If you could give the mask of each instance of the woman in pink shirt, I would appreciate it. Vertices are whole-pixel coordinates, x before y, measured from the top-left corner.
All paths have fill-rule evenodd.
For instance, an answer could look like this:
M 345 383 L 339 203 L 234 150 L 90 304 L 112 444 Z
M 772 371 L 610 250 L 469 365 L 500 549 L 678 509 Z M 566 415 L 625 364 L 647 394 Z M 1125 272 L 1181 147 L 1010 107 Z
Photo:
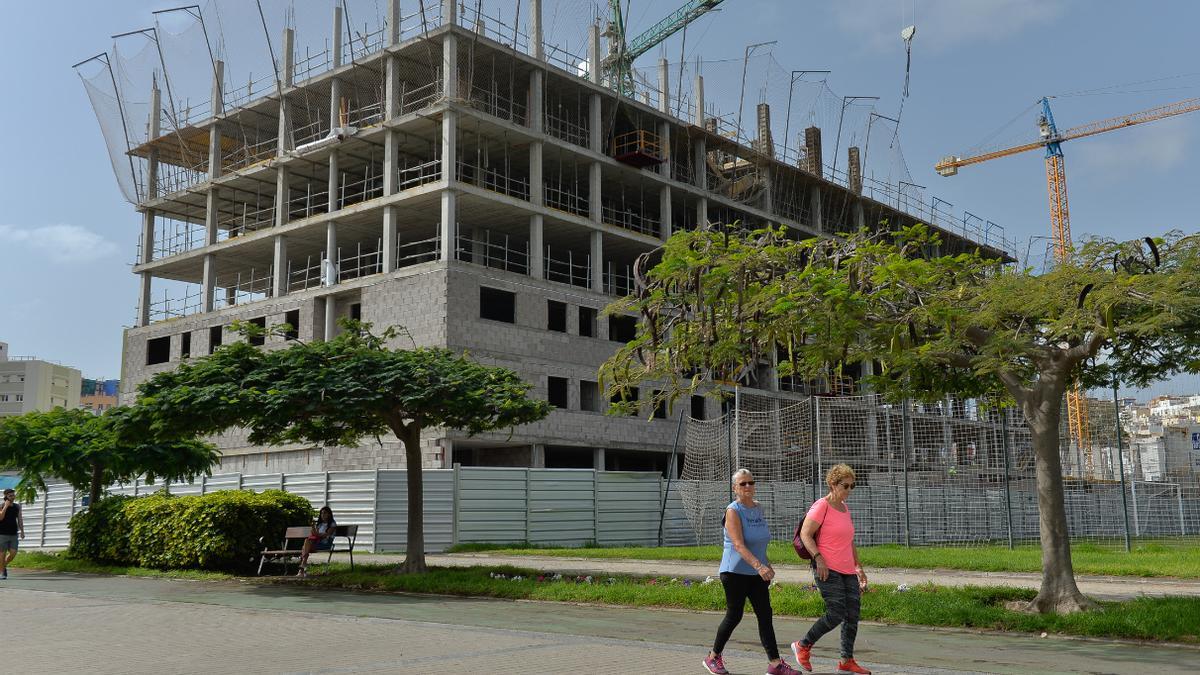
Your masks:
M 816 583 L 826 606 L 826 613 L 815 623 L 802 640 L 792 643 L 793 652 L 802 668 L 811 672 L 811 649 L 818 639 L 841 624 L 840 660 L 836 672 L 840 674 L 870 675 L 870 671 L 854 662 L 853 653 L 860 615 L 861 592 L 867 586 L 867 577 L 860 564 L 853 541 L 854 526 L 846 500 L 855 486 L 856 477 L 852 468 L 845 464 L 838 464 L 829 469 L 826 480 L 831 492 L 811 505 L 804 519 L 800 534 L 803 544 L 813 556 Z

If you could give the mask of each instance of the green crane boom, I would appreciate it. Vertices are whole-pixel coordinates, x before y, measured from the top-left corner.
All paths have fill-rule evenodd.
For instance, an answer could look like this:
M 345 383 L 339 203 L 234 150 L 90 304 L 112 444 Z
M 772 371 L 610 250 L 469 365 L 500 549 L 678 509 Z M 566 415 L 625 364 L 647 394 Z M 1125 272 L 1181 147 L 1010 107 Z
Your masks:
M 609 54 L 601 63 L 602 72 L 609 83 L 626 95 L 632 91 L 632 63 L 639 57 L 705 14 L 715 9 L 724 0 L 691 0 L 684 5 L 626 44 L 624 19 L 619 0 L 609 0 L 613 18 L 607 33 L 610 40 Z

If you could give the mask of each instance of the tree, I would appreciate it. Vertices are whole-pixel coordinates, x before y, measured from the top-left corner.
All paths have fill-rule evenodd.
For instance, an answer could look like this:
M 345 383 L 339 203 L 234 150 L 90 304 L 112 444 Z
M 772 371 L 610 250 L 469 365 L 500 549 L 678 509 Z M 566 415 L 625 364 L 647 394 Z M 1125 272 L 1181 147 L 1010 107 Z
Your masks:
M 873 360 L 883 367 L 867 384 L 890 399 L 939 400 L 948 393 L 966 397 L 1004 393 L 1025 413 L 1035 451 L 1043 577 L 1031 610 L 1069 612 L 1093 606 L 1076 588 L 1064 504 L 1059 441 L 1062 402 L 1068 386 L 1078 376 L 1089 386 L 1117 376 L 1138 387 L 1180 371 L 1200 371 L 1200 237 L 1174 233 L 1163 239 L 1130 243 L 1092 238 L 1066 262 L 1042 275 L 979 254 L 937 255 L 940 239 L 921 225 L 894 232 L 860 232 L 837 238 L 791 240 L 782 229 L 745 232 L 705 230 L 675 234 L 665 245 L 656 265 L 646 255 L 637 262 L 638 292 L 608 308 L 610 312 L 636 311 L 640 316 L 638 335 L 603 366 L 601 376 L 616 395 L 646 379 L 660 382 L 658 398 L 672 400 L 718 382 L 738 381 L 779 352 L 779 373 L 814 378 L 830 376 L 846 365 Z M 1105 363 L 1091 368 L 1082 367 L 1099 354 Z
M 32 412 L 0 420 L 0 466 L 9 466 L 21 471 L 21 482 L 17 489 L 20 498 L 30 500 L 46 488 L 47 477 L 59 477 L 81 491 L 88 491 L 90 504 L 96 503 L 106 485 L 128 481 L 142 475 L 148 480 L 189 481 L 207 472 L 217 460 L 216 449 L 204 442 L 165 435 L 157 439 L 149 439 L 131 423 L 132 410 L 128 407 L 113 407 L 100 417 L 82 410 L 57 409 L 47 412 Z
M 549 404 L 526 397 L 531 386 L 509 369 L 485 366 L 444 348 L 389 349 L 385 342 L 397 335 L 393 328 L 376 337 L 365 323 L 343 322 L 344 332 L 333 340 L 310 343 L 294 341 L 286 348 L 264 351 L 241 341 L 221 348 L 212 355 L 183 364 L 175 370 L 156 375 L 139 387 L 139 407 L 146 423 L 158 433 L 213 434 L 236 426 L 250 429 L 249 442 L 261 445 L 302 442 L 333 446 L 355 446 L 364 438 L 392 432 L 404 445 L 407 465 L 408 509 L 407 555 L 400 572 L 426 572 L 423 525 L 423 479 L 420 441 L 422 430 L 439 427 L 477 433 L 537 421 L 549 414 Z

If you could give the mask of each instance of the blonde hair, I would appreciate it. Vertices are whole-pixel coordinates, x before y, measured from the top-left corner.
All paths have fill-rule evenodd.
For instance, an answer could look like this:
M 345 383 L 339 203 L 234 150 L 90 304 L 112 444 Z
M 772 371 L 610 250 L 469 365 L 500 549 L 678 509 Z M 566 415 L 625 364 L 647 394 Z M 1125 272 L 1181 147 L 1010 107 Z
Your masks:
M 831 467 L 827 474 L 826 481 L 828 486 L 832 488 L 836 484 L 846 478 L 856 479 L 856 475 L 853 469 L 848 464 L 840 463 Z
M 732 474 L 731 479 L 731 484 L 737 484 L 739 476 L 752 476 L 751 472 L 747 469 L 743 468 L 740 468 Z

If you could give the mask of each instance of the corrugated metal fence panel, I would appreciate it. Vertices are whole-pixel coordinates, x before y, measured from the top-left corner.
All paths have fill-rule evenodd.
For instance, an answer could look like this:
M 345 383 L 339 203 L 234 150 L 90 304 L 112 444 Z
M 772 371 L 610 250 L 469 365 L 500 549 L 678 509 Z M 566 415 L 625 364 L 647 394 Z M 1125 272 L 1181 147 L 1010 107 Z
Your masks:
M 523 468 L 499 468 L 459 467 L 458 543 L 510 543 L 526 541 L 527 489 L 528 470 Z
M 232 474 L 221 474 L 208 477 L 205 483 L 205 494 L 222 490 L 234 490 L 241 489 L 241 473 L 234 473 Z
M 21 511 L 27 538 L 20 545 L 30 548 L 38 548 L 43 546 L 43 526 L 44 520 L 43 513 L 46 505 L 45 501 L 46 496 L 43 492 L 31 503 L 21 503 Z
M 407 532 L 408 494 L 406 470 L 380 470 L 376 506 L 377 528 L 375 542 L 377 552 L 402 552 L 407 550 Z M 425 549 L 427 553 L 443 551 L 453 544 L 454 482 L 454 470 L 426 470 L 422 471 L 424 516 Z
M 314 472 L 312 473 L 286 474 L 284 478 L 284 488 L 287 492 L 304 497 L 317 509 L 321 508 L 327 502 L 327 487 L 329 483 L 329 474 L 322 472 Z
M 527 540 L 532 543 L 548 545 L 580 546 L 597 540 L 595 511 L 596 501 L 596 472 L 588 469 L 529 469 L 527 520 Z
M 629 544 L 648 545 L 657 545 L 659 516 L 661 504 L 660 474 L 640 472 L 595 472 L 598 489 L 595 518 L 598 544 L 605 545 Z
M 251 475 L 243 476 L 241 488 L 258 492 L 270 489 L 282 489 L 284 482 L 283 474 L 275 473 L 277 474 L 271 474 Z
M 684 509 L 677 482 L 672 482 L 664 516 L 664 544 L 668 546 L 693 546 L 699 543 Z M 663 490 L 667 490 L 665 480 L 663 482 Z
M 77 508 L 74 489 L 68 484 L 49 484 L 46 491 L 45 532 L 43 546 L 47 548 L 66 548 L 69 544 L 69 521 Z
M 329 472 L 329 491 L 327 503 L 333 511 L 339 525 L 358 525 L 356 549 L 373 550 L 375 537 L 376 470 Z
M 195 495 L 200 495 L 205 493 L 205 485 L 203 479 L 198 479 L 191 483 L 173 483 L 169 485 L 169 493 L 176 496 Z

